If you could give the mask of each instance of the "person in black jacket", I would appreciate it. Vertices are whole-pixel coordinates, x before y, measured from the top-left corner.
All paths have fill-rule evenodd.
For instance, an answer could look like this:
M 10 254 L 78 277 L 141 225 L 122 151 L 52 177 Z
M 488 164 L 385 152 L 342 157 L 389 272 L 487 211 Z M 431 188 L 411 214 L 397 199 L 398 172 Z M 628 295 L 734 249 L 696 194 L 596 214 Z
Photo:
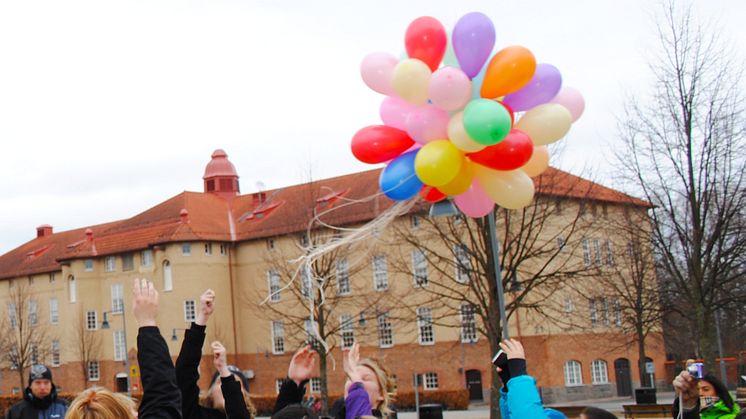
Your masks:
M 67 401 L 57 398 L 57 391 L 52 379 L 52 373 L 50 369 L 43 365 L 37 364 L 30 366 L 28 386 L 24 392 L 24 399 L 11 407 L 6 414 L 6 419 L 37 419 L 41 417 L 50 418 L 63 418 L 67 409 Z
M 176 362 L 176 374 L 181 395 L 182 411 L 184 419 L 251 419 L 254 411 L 248 396 L 248 382 L 239 369 L 226 363 L 226 350 L 220 342 L 213 342 L 211 346 L 213 350 L 213 361 L 217 371 L 211 380 L 211 384 L 204 397 L 200 398 L 200 390 L 197 383 L 199 379 L 198 367 L 202 356 L 202 349 L 205 339 L 206 324 L 214 310 L 215 292 L 209 289 L 200 296 L 200 307 L 195 319 L 190 328 L 186 331 L 180 352 Z

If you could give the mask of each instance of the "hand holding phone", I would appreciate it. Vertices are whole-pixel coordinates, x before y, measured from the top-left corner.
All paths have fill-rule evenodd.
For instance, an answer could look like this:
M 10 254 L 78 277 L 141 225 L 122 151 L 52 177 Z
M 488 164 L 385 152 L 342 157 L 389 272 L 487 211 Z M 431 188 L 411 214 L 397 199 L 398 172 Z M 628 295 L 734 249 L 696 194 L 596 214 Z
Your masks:
M 497 367 L 504 370 L 507 365 L 508 359 L 507 353 L 505 353 L 501 348 L 495 355 L 492 359 L 492 364 L 496 367 Z

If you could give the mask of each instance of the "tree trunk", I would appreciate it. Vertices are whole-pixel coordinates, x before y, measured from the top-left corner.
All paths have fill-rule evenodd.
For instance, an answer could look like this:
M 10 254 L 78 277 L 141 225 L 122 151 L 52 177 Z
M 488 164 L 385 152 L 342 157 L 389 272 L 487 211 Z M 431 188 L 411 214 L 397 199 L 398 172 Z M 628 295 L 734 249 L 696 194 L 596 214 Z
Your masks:
M 329 395 L 328 388 L 327 361 L 326 353 L 322 354 L 321 352 L 326 352 L 322 347 L 319 353 L 320 358 L 319 367 L 320 371 L 321 397 L 321 415 L 328 415 L 328 399 Z
M 638 354 L 638 370 L 640 378 L 640 382 L 642 387 L 653 387 L 654 383 L 651 382 L 649 378 L 650 378 L 646 371 L 646 363 L 645 336 L 642 329 L 642 325 L 638 324 L 637 330 Z
M 490 389 L 490 419 L 501 419 L 500 404 L 500 390 L 503 384 L 495 368 L 491 366 L 490 368 L 491 372 Z M 500 337 L 489 336 L 490 348 L 491 354 L 495 354 L 499 349 L 498 342 Z M 498 336 L 501 336 L 500 330 L 498 330 Z

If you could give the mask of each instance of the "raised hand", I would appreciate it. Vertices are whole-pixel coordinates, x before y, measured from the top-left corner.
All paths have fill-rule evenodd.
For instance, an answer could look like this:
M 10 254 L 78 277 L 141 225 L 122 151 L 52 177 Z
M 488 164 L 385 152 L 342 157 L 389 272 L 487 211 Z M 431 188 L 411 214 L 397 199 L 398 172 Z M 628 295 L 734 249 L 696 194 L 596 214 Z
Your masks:
M 200 307 L 196 316 L 195 321 L 196 325 L 205 326 L 207 323 L 214 310 L 214 306 L 215 294 L 212 289 L 207 289 L 200 297 Z
M 158 304 L 158 293 L 153 284 L 145 278 L 141 279 L 135 278 L 133 286 L 133 313 L 139 327 L 153 326 L 157 326 Z
M 220 374 L 221 377 L 227 377 L 231 375 L 231 372 L 227 369 L 226 350 L 220 341 L 215 341 L 211 343 L 211 347 L 213 351 L 213 362 L 216 369 Z
M 350 349 L 344 351 L 343 360 L 343 368 L 346 375 L 350 382 L 361 382 L 361 377 L 358 371 L 358 365 L 360 357 L 359 352 L 359 344 L 356 342 L 354 342 Z
M 697 381 L 688 371 L 684 370 L 674 379 L 673 384 L 674 389 L 682 400 L 685 407 L 690 408 L 695 406 L 698 398 L 699 398 L 699 391 Z
M 311 350 L 310 344 L 305 346 L 296 352 L 291 360 L 288 370 L 288 377 L 294 381 L 295 381 L 298 386 L 302 382 L 310 379 L 315 372 L 315 352 Z
M 499 345 L 502 350 L 506 353 L 508 359 L 525 359 L 525 352 L 523 347 L 521 343 L 514 339 L 507 339 L 502 341 Z

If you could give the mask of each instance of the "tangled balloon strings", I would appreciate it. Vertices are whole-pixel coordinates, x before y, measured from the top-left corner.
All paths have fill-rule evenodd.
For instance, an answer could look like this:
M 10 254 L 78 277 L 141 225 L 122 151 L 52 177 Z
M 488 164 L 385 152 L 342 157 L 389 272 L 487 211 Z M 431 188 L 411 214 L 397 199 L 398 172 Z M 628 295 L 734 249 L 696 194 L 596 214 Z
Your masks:
M 462 212 L 470 217 L 481 217 L 489 213 L 496 204 L 508 209 L 519 209 L 531 204 L 534 194 L 533 178 L 542 173 L 549 165 L 548 145 L 563 138 L 584 110 L 584 99 L 577 90 L 563 85 L 560 71 L 552 64 L 538 63 L 530 50 L 521 46 L 507 46 L 491 56 L 496 38 L 494 25 L 485 14 L 474 12 L 461 17 L 453 29 L 450 44 L 457 59 L 444 65 L 443 60 L 450 40 L 442 24 L 432 17 L 421 17 L 413 21 L 406 30 L 405 45 L 408 57 L 400 61 L 391 54 L 378 52 L 366 56 L 361 63 L 361 77 L 371 89 L 387 96 L 379 107 L 382 124 L 365 127 L 354 135 L 351 146 L 354 156 L 362 162 L 373 164 L 386 163 L 379 180 L 380 189 L 389 198 L 400 201 L 421 195 L 426 201 L 435 202 L 450 196 Z M 516 122 L 516 112 L 523 113 Z

